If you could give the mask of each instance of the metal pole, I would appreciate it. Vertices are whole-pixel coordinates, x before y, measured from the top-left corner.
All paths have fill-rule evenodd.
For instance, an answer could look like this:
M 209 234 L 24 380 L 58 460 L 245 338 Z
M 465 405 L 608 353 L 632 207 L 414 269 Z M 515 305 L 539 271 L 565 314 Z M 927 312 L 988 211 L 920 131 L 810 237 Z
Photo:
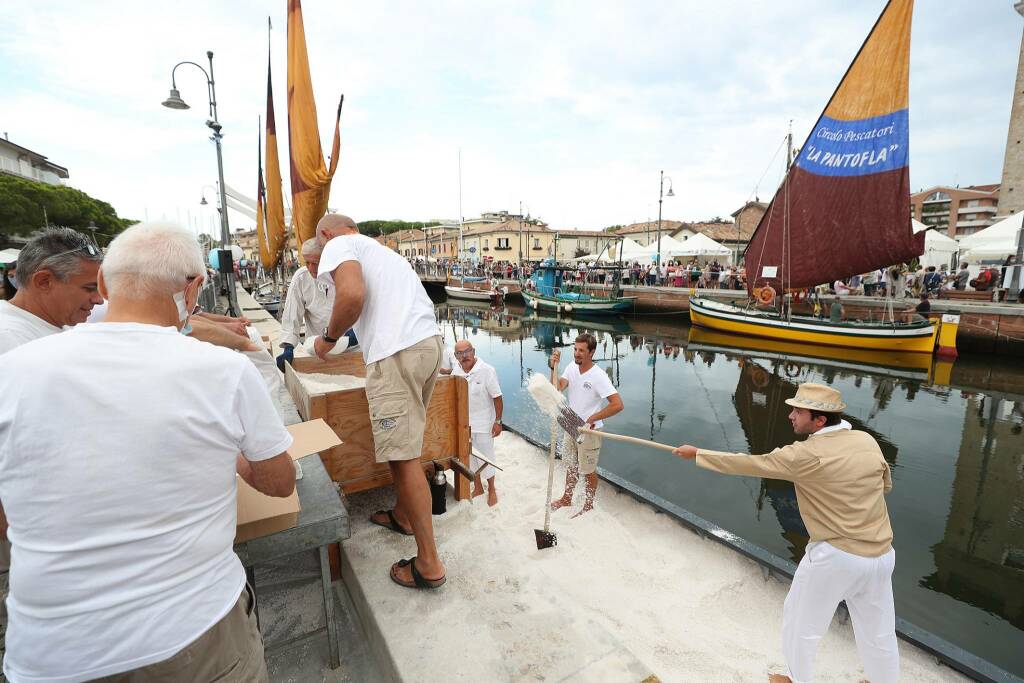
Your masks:
M 221 127 L 218 120 L 213 67 L 213 52 L 208 50 L 207 55 L 210 67 L 209 82 L 209 95 L 212 120 L 206 123 L 213 131 L 212 139 L 215 143 L 217 157 L 220 203 L 221 225 L 221 237 L 222 249 L 230 250 L 231 242 L 227 210 L 221 138 L 222 140 Z M 238 316 L 240 312 L 238 307 L 235 289 L 234 272 L 225 274 L 228 295 L 229 315 Z
M 1016 302 L 1019 297 L 1021 287 L 1022 269 L 1024 269 L 1024 229 L 1020 229 L 1017 235 L 1017 247 L 1015 259 L 1011 267 L 1013 273 L 1007 299 L 1010 302 Z
M 656 275 L 656 280 L 660 286 L 663 284 L 661 280 L 661 245 L 660 241 L 661 235 L 662 213 L 663 191 L 664 171 L 660 171 L 659 194 L 659 202 L 657 236 L 657 252 Z
M 522 207 L 522 203 L 520 200 L 519 205 L 519 244 L 518 259 L 520 270 L 522 267 L 522 261 L 523 257 L 522 250 L 522 238 L 523 220 Z

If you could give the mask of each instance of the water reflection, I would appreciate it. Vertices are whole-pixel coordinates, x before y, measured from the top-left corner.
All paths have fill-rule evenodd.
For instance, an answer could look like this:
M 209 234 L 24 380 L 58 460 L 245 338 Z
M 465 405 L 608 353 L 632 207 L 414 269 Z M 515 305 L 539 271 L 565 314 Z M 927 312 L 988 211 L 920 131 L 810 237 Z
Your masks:
M 840 390 L 849 406 L 844 417 L 876 439 L 893 471 L 894 491 L 887 497 L 898 556 L 894 585 L 898 615 L 1021 677 L 1024 669 L 1024 523 L 1024 370 L 1015 359 L 963 356 L 952 364 L 919 354 L 888 354 L 763 341 L 691 328 L 677 318 L 625 319 L 568 319 L 516 309 L 441 305 L 437 309 L 448 339 L 471 337 L 481 356 L 497 368 L 506 396 L 505 422 L 542 442 L 548 440 L 546 422 L 536 422 L 522 384 L 532 371 L 544 372 L 551 350 L 570 346 L 579 332 L 594 332 L 600 344 L 596 360 L 622 394 L 626 410 L 608 424 L 614 431 L 668 443 L 694 443 L 719 450 L 765 452 L 794 441 L 784 402 L 804 380 L 827 383 Z M 772 480 L 708 475 L 688 463 L 634 446 L 607 443 L 602 453 L 602 466 L 645 489 L 703 517 L 784 558 L 799 561 L 808 540 L 791 483 Z

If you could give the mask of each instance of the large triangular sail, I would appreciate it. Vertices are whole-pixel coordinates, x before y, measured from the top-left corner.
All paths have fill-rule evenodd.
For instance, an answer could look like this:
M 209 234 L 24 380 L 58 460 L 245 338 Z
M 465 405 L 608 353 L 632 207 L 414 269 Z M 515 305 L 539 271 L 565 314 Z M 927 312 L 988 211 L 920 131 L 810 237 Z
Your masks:
M 329 168 L 325 166 L 321 146 L 306 45 L 300 0 L 288 0 L 288 66 L 287 70 L 290 171 L 292 191 L 292 220 L 298 244 L 314 236 L 317 222 L 326 213 L 332 180 L 338 165 L 340 145 L 340 116 L 343 98 L 339 101 Z
M 264 268 L 269 270 L 277 266 L 286 242 L 286 229 L 282 182 L 276 132 L 276 119 L 274 107 L 269 39 L 269 17 L 268 19 L 268 59 L 267 84 L 266 122 L 265 219 L 269 258 L 263 261 Z
M 914 259 L 924 252 L 924 233 L 914 235 L 910 223 L 908 95 L 910 34 L 913 0 L 890 0 L 816 123 L 754 233 L 745 252 L 748 290 L 769 284 L 781 291 L 808 287 Z

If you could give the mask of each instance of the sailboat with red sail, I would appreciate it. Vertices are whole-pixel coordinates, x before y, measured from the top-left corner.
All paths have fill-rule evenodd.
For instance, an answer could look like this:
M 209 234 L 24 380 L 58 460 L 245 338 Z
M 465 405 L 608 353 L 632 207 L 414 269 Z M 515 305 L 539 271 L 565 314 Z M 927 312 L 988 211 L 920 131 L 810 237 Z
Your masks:
M 909 189 L 909 55 L 913 0 L 889 0 L 793 162 L 745 250 L 747 286 L 752 303 L 745 307 L 695 297 L 690 300 L 690 320 L 696 325 L 732 333 L 792 341 L 853 348 L 930 353 L 955 354 L 955 339 L 959 316 L 947 314 L 940 319 L 897 322 L 889 306 L 889 321 L 836 321 L 792 314 L 791 294 L 832 281 L 910 261 L 924 253 L 924 233 L 914 234 L 911 224 Z

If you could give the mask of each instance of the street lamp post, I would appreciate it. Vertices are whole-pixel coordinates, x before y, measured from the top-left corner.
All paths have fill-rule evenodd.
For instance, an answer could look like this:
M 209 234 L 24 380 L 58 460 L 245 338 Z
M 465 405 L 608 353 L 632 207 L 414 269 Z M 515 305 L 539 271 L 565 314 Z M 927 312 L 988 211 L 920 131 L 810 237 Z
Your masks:
M 213 132 L 211 138 L 215 143 L 217 159 L 220 201 L 221 241 L 222 249 L 230 250 L 231 242 L 227 212 L 222 150 L 222 127 L 218 120 L 213 65 L 213 51 L 207 51 L 209 71 L 199 64 L 191 61 L 181 61 L 172 68 L 172 86 L 168 97 L 162 104 L 170 109 L 182 110 L 191 108 L 182 99 L 176 85 L 175 74 L 177 68 L 186 64 L 194 66 L 204 73 L 208 87 L 208 102 L 210 119 L 205 123 Z M 233 272 L 223 274 L 226 278 L 230 313 L 236 316 L 239 311 L 235 293 Z
M 672 187 L 672 182 L 671 178 L 667 178 L 669 183 L 668 193 L 664 193 L 664 184 L 666 177 L 663 170 L 660 172 L 659 193 L 659 203 L 657 235 L 657 260 L 656 265 L 657 279 L 659 284 L 663 284 L 661 274 L 661 240 L 662 208 L 663 196 L 671 197 L 675 196 Z

